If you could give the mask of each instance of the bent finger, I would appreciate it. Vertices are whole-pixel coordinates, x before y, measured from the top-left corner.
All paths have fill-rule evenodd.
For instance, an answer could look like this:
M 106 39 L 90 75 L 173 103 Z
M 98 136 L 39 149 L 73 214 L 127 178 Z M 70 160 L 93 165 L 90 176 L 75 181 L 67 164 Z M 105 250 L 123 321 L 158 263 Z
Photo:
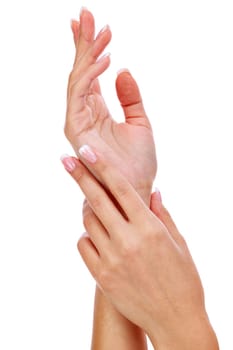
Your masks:
M 86 104 L 86 100 L 84 97 L 88 96 L 91 88 L 94 83 L 99 76 L 109 67 L 110 63 L 110 55 L 106 54 L 99 59 L 95 64 L 93 64 L 82 78 L 74 83 L 69 90 L 68 101 L 69 113 L 67 113 L 67 119 L 74 113 L 78 113 L 83 110 Z
M 97 250 L 93 243 L 90 239 L 87 233 L 86 233 L 81 236 L 81 237 L 78 242 L 77 245 L 78 250 L 82 258 L 88 269 L 95 279 L 98 274 L 98 273 L 100 262 L 100 258 Z
M 86 201 L 83 206 L 83 222 L 85 229 L 88 233 L 91 239 L 98 251 L 100 255 L 101 256 L 105 255 L 104 254 L 108 249 L 109 237 L 108 233 L 95 214 L 89 205 L 87 201 Z

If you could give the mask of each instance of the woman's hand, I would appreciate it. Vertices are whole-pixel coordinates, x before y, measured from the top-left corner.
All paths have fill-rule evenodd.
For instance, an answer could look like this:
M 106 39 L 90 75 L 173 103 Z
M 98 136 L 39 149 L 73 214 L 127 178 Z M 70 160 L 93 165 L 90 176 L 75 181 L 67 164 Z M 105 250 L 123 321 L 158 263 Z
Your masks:
M 78 248 L 81 255 L 88 268 L 103 292 L 121 314 L 143 329 L 147 333 L 156 349 L 162 350 L 173 349 L 206 349 L 218 349 L 216 339 L 209 323 L 205 308 L 203 288 L 197 271 L 186 244 L 176 227 L 169 214 L 163 206 L 157 193 L 153 195 L 151 205 L 152 212 L 144 203 L 131 185 L 122 174 L 108 163 L 101 152 L 92 149 L 88 146 L 84 146 L 79 151 L 82 161 L 88 162 L 91 169 L 99 173 L 107 186 L 107 191 L 102 187 L 91 173 L 75 158 L 63 158 L 63 164 L 80 186 L 92 210 L 84 207 L 84 223 L 87 233 L 79 240 Z
M 110 59 L 109 55 L 101 56 L 111 39 L 111 32 L 108 26 L 104 27 L 95 38 L 95 28 L 93 15 L 86 9 L 82 9 L 80 17 L 80 21 L 72 21 L 72 27 L 76 49 L 76 53 L 74 65 L 69 80 L 67 92 L 67 108 L 65 128 L 65 133 L 77 155 L 79 147 L 83 144 L 87 143 L 94 147 L 98 148 L 104 155 L 109 164 L 120 169 L 123 174 L 127 177 L 129 181 L 147 203 L 150 197 L 151 189 L 155 176 L 157 168 L 154 141 L 151 126 L 144 109 L 140 92 L 136 83 L 132 76 L 128 71 L 124 71 L 119 74 L 116 81 L 116 91 L 125 116 L 125 122 L 119 123 L 113 120 L 101 94 L 98 78 L 108 67 L 110 63 Z M 85 163 L 100 181 L 103 182 L 101 175 L 91 168 Z

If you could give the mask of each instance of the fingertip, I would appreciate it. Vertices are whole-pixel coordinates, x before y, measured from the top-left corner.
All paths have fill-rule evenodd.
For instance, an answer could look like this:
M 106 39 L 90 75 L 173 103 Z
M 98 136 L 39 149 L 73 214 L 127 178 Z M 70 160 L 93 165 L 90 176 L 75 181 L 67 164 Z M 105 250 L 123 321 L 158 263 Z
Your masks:
M 79 17 L 80 17 L 84 14 L 82 13 L 88 12 L 90 11 L 86 8 L 88 7 L 82 6 L 80 9 Z
M 81 7 L 80 14 L 79 18 L 80 16 L 81 31 L 84 39 L 89 42 L 89 41 L 93 40 L 94 34 L 95 22 L 93 14 L 85 7 Z
M 76 46 L 78 41 L 79 35 L 79 22 L 77 20 L 73 19 L 71 19 L 70 22 L 71 29 L 73 34 L 73 38 L 75 46 Z
M 163 207 L 162 202 L 162 198 L 161 193 L 158 188 L 155 188 L 155 189 L 151 196 L 151 200 L 150 207 L 152 211 L 156 214 L 159 214 L 161 211 Z
M 156 187 L 154 189 L 154 194 L 158 202 L 160 202 L 162 206 L 162 199 L 162 198 L 160 190 Z
M 63 165 L 67 172 L 71 173 L 75 170 L 76 166 L 76 162 L 75 162 L 74 158 L 73 158 L 67 154 L 63 154 L 60 158 L 61 161 Z

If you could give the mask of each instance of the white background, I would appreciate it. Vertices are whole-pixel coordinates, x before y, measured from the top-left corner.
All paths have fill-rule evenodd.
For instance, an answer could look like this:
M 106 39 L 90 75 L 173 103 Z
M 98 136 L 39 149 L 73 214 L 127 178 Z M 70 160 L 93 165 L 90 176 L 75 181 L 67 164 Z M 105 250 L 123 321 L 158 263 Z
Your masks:
M 81 192 L 59 163 L 60 154 L 73 152 L 63 133 L 67 77 L 72 66 L 74 50 L 70 28 L 70 18 L 78 16 L 81 5 L 88 7 L 95 14 L 97 30 L 101 29 L 106 23 L 110 24 L 113 34 L 112 42 L 107 51 L 111 52 L 112 67 L 102 76 L 103 93 L 114 118 L 121 121 L 123 117 L 117 101 L 114 85 L 117 69 L 128 67 L 139 83 L 147 112 L 153 125 L 157 149 L 159 168 L 155 185 L 161 189 L 164 203 L 169 209 L 182 233 L 186 238 L 200 273 L 205 290 L 208 313 L 219 338 L 221 349 L 233 350 L 232 334 L 233 294 L 232 280 L 233 262 L 232 245 L 233 225 L 232 221 L 233 175 L 232 157 L 233 77 L 233 51 L 232 47 L 233 31 L 233 19 L 232 1 L 218 0 L 108 1 L 46 0 L 2 0 L 0 6 L 0 151 L 1 155 L 0 214 L 0 349 L 5 350 L 22 349 L 26 350 L 75 349 L 86 350 L 90 347 L 94 284 L 76 250 L 76 242 L 83 230 L 80 212 L 83 198 Z

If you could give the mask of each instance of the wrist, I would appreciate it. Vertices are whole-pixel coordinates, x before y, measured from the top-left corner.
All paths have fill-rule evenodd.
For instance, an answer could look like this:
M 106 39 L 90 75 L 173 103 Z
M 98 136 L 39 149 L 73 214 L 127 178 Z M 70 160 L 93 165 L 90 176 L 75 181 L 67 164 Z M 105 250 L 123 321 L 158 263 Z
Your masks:
M 185 326 L 182 326 L 180 322 L 177 322 L 177 327 L 170 329 L 166 332 L 162 332 L 164 336 L 159 336 L 157 330 L 153 333 L 151 332 L 147 334 L 153 346 L 157 350 L 188 350 L 219 350 L 219 346 L 217 338 L 215 333 L 209 321 L 207 315 L 205 319 L 200 319 L 196 321 L 185 322 Z

